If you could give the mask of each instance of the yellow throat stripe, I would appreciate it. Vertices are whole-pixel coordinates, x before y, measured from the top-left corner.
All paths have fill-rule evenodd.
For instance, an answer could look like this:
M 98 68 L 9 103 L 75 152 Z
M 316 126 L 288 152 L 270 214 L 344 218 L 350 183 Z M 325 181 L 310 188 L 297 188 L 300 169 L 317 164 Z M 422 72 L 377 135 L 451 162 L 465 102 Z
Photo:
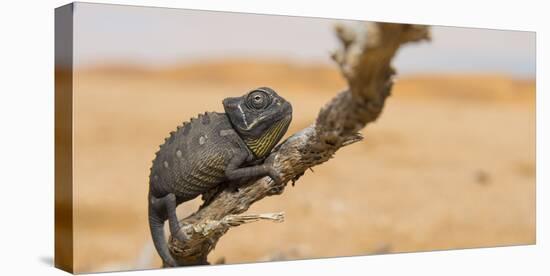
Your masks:
M 289 122 L 290 118 L 284 118 L 272 125 L 268 130 L 264 132 L 264 134 L 255 140 L 245 140 L 245 142 L 251 151 L 258 157 L 262 157 L 269 153 L 270 151 L 284 134 L 284 130 Z

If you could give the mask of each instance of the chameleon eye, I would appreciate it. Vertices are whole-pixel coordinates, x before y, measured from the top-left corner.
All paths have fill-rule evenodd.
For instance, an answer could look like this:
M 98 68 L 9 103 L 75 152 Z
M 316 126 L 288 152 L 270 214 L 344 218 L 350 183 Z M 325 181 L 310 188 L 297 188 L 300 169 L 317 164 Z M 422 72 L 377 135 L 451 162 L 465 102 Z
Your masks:
M 252 91 L 254 92 L 250 93 L 247 99 L 247 105 L 251 108 L 258 109 L 262 109 L 266 107 L 269 103 L 268 97 L 267 94 L 261 91 Z

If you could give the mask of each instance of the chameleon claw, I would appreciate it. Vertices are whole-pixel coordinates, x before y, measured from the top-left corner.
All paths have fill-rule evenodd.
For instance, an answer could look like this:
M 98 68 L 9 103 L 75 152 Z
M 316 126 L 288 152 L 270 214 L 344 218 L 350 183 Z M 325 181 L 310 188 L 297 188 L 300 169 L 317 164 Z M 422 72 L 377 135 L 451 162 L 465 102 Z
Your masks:
M 267 169 L 268 175 L 273 181 L 277 186 L 279 186 L 283 183 L 283 179 L 281 173 L 274 167 L 275 157 L 274 159 L 271 155 L 264 163 L 264 165 Z
M 172 233 L 172 237 L 173 237 L 179 241 L 180 243 L 184 243 L 190 239 L 186 235 L 181 228 L 176 233 Z
M 270 167 L 269 170 L 269 176 L 273 181 L 276 186 L 279 186 L 283 184 L 283 179 L 281 175 L 277 170 L 272 167 Z

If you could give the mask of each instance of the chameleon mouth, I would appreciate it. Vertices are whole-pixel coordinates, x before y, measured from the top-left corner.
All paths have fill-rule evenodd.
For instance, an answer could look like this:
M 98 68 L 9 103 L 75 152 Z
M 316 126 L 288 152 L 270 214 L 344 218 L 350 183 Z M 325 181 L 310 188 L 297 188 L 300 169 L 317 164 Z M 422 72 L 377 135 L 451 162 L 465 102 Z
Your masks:
M 282 121 L 288 121 L 289 124 L 292 117 L 292 110 L 291 105 L 286 102 L 284 102 L 282 111 L 270 113 L 271 114 L 266 114 L 256 119 L 250 123 L 246 123 L 246 118 L 242 118 L 245 119 L 245 123 L 246 127 L 242 130 L 244 130 L 248 131 L 253 129 L 256 125 L 263 122 L 267 118 L 275 124 L 277 124 L 281 122 Z M 237 107 L 240 109 L 240 106 Z M 243 115 L 244 117 L 244 112 Z

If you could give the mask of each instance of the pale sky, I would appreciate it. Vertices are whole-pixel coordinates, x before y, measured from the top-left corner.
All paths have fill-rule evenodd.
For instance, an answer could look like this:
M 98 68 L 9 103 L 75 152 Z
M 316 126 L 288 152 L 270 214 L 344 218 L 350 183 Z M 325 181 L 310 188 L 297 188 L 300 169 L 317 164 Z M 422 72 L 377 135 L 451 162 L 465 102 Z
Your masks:
M 110 63 L 127 63 L 148 66 L 161 66 L 197 62 L 210 59 L 252 57 L 275 59 L 292 62 L 332 63 L 328 54 L 338 45 L 333 33 L 334 22 L 359 23 L 352 21 L 312 18 L 174 9 L 83 3 L 77 3 L 75 7 L 74 50 L 76 67 Z M 432 30 L 433 42 L 409 45 L 399 52 L 393 64 L 400 74 L 444 72 L 464 72 L 503 73 L 521 77 L 534 77 L 536 68 L 535 32 L 510 31 L 434 26 Z

